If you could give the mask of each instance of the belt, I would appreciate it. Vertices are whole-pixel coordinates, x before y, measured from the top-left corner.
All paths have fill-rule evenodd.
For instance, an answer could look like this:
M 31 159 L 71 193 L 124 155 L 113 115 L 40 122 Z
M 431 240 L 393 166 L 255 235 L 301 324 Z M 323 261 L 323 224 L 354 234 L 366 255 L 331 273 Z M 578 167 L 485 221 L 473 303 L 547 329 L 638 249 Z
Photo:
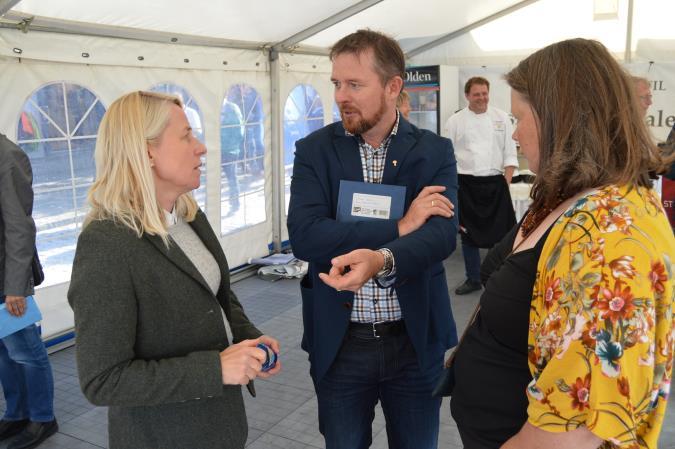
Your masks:
M 368 338 L 377 339 L 383 337 L 404 335 L 406 332 L 406 328 L 403 320 L 398 320 L 396 321 L 391 321 L 368 323 L 350 322 L 348 332 L 350 335 Z

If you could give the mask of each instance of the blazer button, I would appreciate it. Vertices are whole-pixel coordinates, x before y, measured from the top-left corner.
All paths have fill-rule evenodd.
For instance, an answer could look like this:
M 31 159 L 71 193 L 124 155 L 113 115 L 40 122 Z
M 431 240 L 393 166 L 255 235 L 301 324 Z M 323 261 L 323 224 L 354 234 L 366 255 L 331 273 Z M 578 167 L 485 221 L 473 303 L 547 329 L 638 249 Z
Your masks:
M 350 302 L 345 302 L 342 304 L 345 309 L 350 310 L 352 309 L 352 303 Z

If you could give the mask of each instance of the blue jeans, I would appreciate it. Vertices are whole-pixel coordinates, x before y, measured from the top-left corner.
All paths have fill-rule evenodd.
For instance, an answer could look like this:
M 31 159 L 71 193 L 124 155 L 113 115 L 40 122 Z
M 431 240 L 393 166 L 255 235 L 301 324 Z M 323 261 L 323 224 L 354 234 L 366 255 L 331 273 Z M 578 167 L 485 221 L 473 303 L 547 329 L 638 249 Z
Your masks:
M 472 281 L 479 282 L 481 281 L 480 272 L 481 260 L 479 248 L 462 243 L 462 250 L 465 266 L 466 274 L 466 278 Z
M 0 339 L 0 377 L 6 402 L 6 410 L 3 419 L 10 420 L 21 420 L 27 418 L 35 422 L 48 422 L 54 420 L 53 403 L 54 389 L 52 372 L 46 349 L 39 335 L 37 327 L 33 324 L 15 333 Z
M 429 368 L 421 370 L 418 364 L 416 354 L 408 336 L 404 335 L 385 337 L 376 340 L 347 335 L 331 368 L 317 386 L 317 395 L 319 410 L 319 425 L 326 442 L 326 449 L 367 449 L 372 442 L 372 424 L 376 404 L 380 399 L 385 417 L 389 449 L 436 449 L 438 440 L 440 398 L 431 398 L 431 392 L 442 370 L 443 351 L 430 355 Z

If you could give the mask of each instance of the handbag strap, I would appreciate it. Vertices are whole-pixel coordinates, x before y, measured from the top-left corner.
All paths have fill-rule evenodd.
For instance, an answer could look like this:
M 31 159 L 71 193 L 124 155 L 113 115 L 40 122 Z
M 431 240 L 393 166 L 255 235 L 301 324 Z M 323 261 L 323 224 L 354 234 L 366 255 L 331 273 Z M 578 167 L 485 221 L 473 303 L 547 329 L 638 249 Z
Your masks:
M 457 344 L 448 358 L 445 362 L 444 367 L 449 368 L 453 361 L 460 346 L 468 332 L 471 326 L 476 319 L 480 309 L 480 300 L 474 310 L 469 321 L 462 334 Z

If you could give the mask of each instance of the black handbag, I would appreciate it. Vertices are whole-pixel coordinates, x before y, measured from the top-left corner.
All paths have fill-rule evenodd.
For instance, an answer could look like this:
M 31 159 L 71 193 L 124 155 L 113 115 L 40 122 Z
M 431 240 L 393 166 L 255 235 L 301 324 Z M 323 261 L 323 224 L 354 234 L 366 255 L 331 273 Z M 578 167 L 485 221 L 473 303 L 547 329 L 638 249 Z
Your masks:
M 44 275 L 43 268 L 39 259 L 37 248 L 35 250 L 33 259 L 31 265 L 33 281 L 33 286 L 39 286 L 43 282 L 45 277 Z
M 445 366 L 439 379 L 432 392 L 432 397 L 447 397 L 451 396 L 454 389 L 455 384 L 454 363 L 454 357 L 451 356 L 446 362 L 446 366 Z
M 457 351 L 465 337 L 470 327 L 475 320 L 480 309 L 480 301 L 474 311 L 458 343 L 444 364 L 444 368 L 434 388 L 431 393 L 432 397 L 447 397 L 451 396 L 455 385 L 455 380 L 454 361 Z

